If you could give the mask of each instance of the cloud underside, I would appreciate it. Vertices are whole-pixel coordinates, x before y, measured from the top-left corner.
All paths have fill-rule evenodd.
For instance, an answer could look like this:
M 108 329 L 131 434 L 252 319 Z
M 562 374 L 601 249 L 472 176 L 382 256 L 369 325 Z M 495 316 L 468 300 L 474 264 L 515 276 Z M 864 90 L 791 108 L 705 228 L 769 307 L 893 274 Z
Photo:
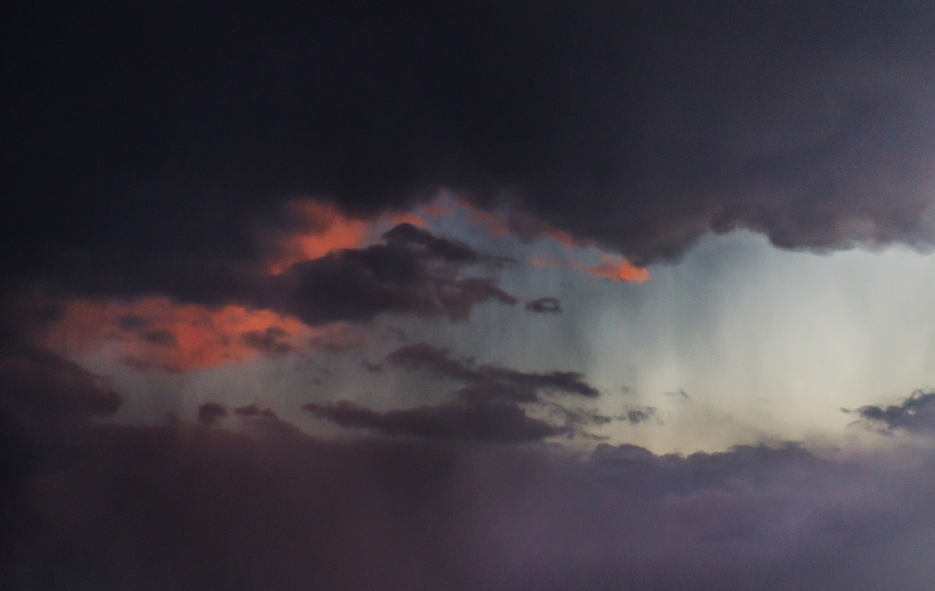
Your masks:
M 489 2 L 460 7 L 362 4 L 359 8 L 274 5 L 216 11 L 132 4 L 112 13 L 79 6 L 48 14 L 37 6 L 9 16 L 3 51 L 16 66 L 4 78 L 4 166 L 0 237 L 10 280 L 43 281 L 78 291 L 152 289 L 185 293 L 197 276 L 256 257 L 251 229 L 297 195 L 325 196 L 351 215 L 370 216 L 388 209 L 403 210 L 448 186 L 483 208 L 503 199 L 566 235 L 611 245 L 638 264 L 680 254 L 702 233 L 743 226 L 766 232 L 777 245 L 835 249 L 858 241 L 932 243 L 932 164 L 935 159 L 935 72 L 932 67 L 935 11 L 929 4 L 905 2 L 720 4 L 704 9 L 676 1 L 553 5 L 546 10 Z M 227 293 L 221 277 L 214 277 L 216 292 L 202 297 Z

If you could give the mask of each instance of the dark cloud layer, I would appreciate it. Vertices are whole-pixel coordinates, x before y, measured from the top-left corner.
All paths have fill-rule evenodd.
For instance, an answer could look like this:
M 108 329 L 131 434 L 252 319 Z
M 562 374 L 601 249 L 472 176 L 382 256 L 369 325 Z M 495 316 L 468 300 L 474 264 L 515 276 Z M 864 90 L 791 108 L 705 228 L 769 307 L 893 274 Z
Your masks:
M 538 441 L 548 437 L 566 433 L 568 429 L 562 426 L 556 426 L 528 416 L 524 410 L 516 404 L 499 402 L 475 403 L 450 403 L 433 406 L 423 406 L 411 409 L 378 412 L 344 401 L 331 404 L 308 403 L 302 407 L 315 416 L 335 423 L 343 427 L 363 428 L 389 435 L 406 435 L 431 439 L 515 443 Z
M 306 404 L 303 408 L 317 417 L 345 427 L 362 428 L 388 435 L 402 435 L 435 439 L 511 443 L 539 441 L 552 436 L 580 434 L 584 425 L 609 423 L 613 418 L 603 416 L 593 411 L 571 410 L 554 401 L 545 402 L 540 394 L 548 392 L 587 398 L 598 397 L 598 390 L 586 383 L 580 373 L 556 371 L 543 373 L 532 373 L 491 365 L 477 365 L 472 359 L 454 359 L 448 351 L 423 343 L 404 346 L 386 356 L 386 362 L 392 366 L 438 374 L 462 383 L 463 387 L 454 392 L 455 401 L 437 405 L 381 412 L 361 407 L 348 401 Z M 522 405 L 532 405 L 549 410 L 561 420 L 563 424 L 554 424 L 542 419 L 530 417 Z M 365 362 L 363 367 L 369 371 L 383 368 Z M 632 425 L 640 421 L 630 419 Z
M 47 449 L 16 474 L 5 474 L 0 573 L 5 588 L 103 590 L 145 587 L 240 590 L 293 589 L 327 590 L 394 589 L 602 590 L 663 588 L 673 590 L 898 589 L 920 591 L 931 586 L 931 545 L 924 542 L 934 520 L 931 470 L 902 470 L 821 460 L 800 447 L 739 447 L 725 453 L 657 456 L 640 447 L 603 445 L 584 459 L 552 449 L 375 440 L 351 443 L 323 442 L 304 435 L 283 422 L 252 419 L 257 427 L 250 435 L 181 424 L 167 427 L 90 426 L 63 447 Z
M 23 4 L 5 13 L 2 34 L 2 202 L 0 234 L 6 276 L 87 291 L 161 290 L 181 294 L 199 277 L 211 277 L 211 295 L 230 295 L 225 273 L 257 255 L 251 232 L 257 219 L 273 215 L 283 200 L 303 194 L 328 196 L 346 210 L 363 215 L 426 198 L 440 185 L 456 188 L 483 206 L 506 194 L 544 222 L 615 246 L 639 263 L 679 253 L 706 229 L 757 228 L 785 247 L 836 247 L 857 240 L 931 242 L 931 169 L 935 154 L 935 9 L 930 3 L 905 1 L 696 3 L 679 0 L 629 2 L 303 3 L 134 3 L 90 5 Z
M 493 365 L 477 365 L 471 359 L 461 360 L 452 357 L 448 351 L 423 343 L 404 346 L 389 354 L 386 359 L 389 364 L 413 370 L 421 370 L 435 373 L 464 383 L 465 387 L 457 392 L 464 398 L 470 400 L 501 400 L 519 402 L 533 402 L 539 400 L 539 393 L 547 391 L 593 398 L 599 396 L 599 391 L 584 381 L 582 375 L 576 372 L 556 371 L 543 373 L 525 372 Z
M 822 459 L 798 445 L 738 447 L 722 453 L 657 456 L 640 447 L 601 445 L 585 456 L 542 445 L 509 446 L 384 439 L 329 443 L 304 434 L 255 405 L 236 409 L 245 432 L 235 433 L 216 427 L 226 408 L 209 402 L 199 409 L 200 427 L 177 421 L 168 426 L 98 425 L 91 418 L 112 413 L 120 400 L 97 385 L 99 379 L 65 361 L 38 353 L 7 351 L 0 369 L 0 420 L 3 426 L 0 583 L 4 588 L 102 590 L 148 587 L 233 590 L 492 589 L 504 590 L 731 589 L 928 590 L 933 573 L 930 533 L 935 525 L 935 460 L 928 451 L 913 447 L 882 461 L 858 457 L 846 462 Z M 402 424 L 430 430 L 438 410 L 377 413 L 341 404 L 316 406 L 311 410 L 345 416 L 391 432 Z M 38 429 L 39 422 L 69 428 Z

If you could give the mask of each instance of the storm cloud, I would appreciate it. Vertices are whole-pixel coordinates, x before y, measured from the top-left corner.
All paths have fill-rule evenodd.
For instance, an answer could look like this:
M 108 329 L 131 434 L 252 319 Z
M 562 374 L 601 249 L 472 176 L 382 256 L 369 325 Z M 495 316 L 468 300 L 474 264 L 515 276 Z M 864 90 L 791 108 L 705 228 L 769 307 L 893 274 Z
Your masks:
M 313 260 L 294 264 L 285 273 L 270 280 L 268 302 L 271 308 L 294 314 L 311 326 L 339 320 L 363 321 L 385 312 L 408 315 L 441 316 L 456 321 L 467 319 L 474 305 L 490 300 L 510 305 L 517 303 L 516 298 L 498 288 L 494 278 L 458 277 L 462 267 L 482 264 L 498 266 L 505 262 L 482 254 L 463 243 L 436 237 L 409 224 L 401 224 L 383 235 L 385 243 L 361 249 L 344 249 Z M 265 294 L 257 300 L 264 301 Z
M 866 458 L 843 462 L 823 459 L 797 445 L 740 447 L 723 453 L 657 456 L 640 447 L 603 445 L 585 457 L 553 449 L 377 440 L 339 443 L 314 439 L 279 421 L 259 421 L 251 434 L 180 424 L 173 426 L 90 426 L 51 462 L 32 463 L 15 480 L 5 508 L 2 578 L 12 586 L 49 589 L 118 589 L 152 583 L 203 589 L 455 589 L 552 590 L 663 587 L 669 589 L 874 589 L 897 580 L 900 590 L 928 589 L 930 569 L 896 567 L 894 552 L 919 565 L 931 564 L 931 550 L 922 533 L 932 526 L 931 491 L 931 470 L 900 469 L 901 461 L 876 464 Z M 333 406 L 319 410 L 354 413 L 356 409 Z M 389 413 L 368 420 L 403 418 Z
M 555 2 L 272 2 L 19 3 L 0 18 L 0 575 L 9 589 L 436 590 L 929 590 L 933 579 L 935 393 L 923 389 L 894 404 L 860 405 L 931 382 L 930 260 L 920 253 L 935 249 L 935 4 L 908 0 L 697 2 L 678 0 Z M 835 445 L 841 405 L 874 429 L 849 432 L 872 453 Z M 831 446 L 796 442 L 800 433 L 830 438 Z
M 529 235 L 551 226 L 612 246 L 638 264 L 677 255 L 707 231 L 746 227 L 765 232 L 777 245 L 820 249 L 896 241 L 929 246 L 934 233 L 930 203 L 935 152 L 935 7 L 920 2 L 770 2 L 697 4 L 671 1 L 525 4 L 495 2 L 316 5 L 284 2 L 230 6 L 135 3 L 108 8 L 23 6 L 7 15 L 4 25 L 2 251 L 12 286 L 41 281 L 69 289 L 126 293 L 127 288 L 186 290 L 186 283 L 210 275 L 213 296 L 225 294 L 225 272 L 257 256 L 251 228 L 296 195 L 324 195 L 350 214 L 368 217 L 387 209 L 405 209 L 446 186 L 481 207 L 508 206 L 537 223 L 512 224 L 515 231 Z

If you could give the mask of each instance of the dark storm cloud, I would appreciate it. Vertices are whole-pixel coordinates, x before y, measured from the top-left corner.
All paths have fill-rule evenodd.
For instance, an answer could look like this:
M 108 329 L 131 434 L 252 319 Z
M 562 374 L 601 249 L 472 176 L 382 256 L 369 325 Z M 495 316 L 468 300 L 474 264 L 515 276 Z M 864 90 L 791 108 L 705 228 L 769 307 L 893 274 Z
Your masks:
M 296 315 L 309 325 L 321 324 L 337 320 L 366 321 L 381 313 L 448 317 L 452 321 L 466 321 L 474 305 L 492 300 L 512 306 L 518 300 L 496 286 L 495 279 L 474 277 L 458 278 L 462 268 L 471 265 L 501 265 L 504 261 L 486 256 L 463 243 L 438 237 L 408 224 L 401 224 L 383 235 L 386 243 L 359 249 L 347 249 L 334 252 L 321 258 L 294 264 L 282 275 L 270 280 L 269 295 L 261 294 L 257 301 L 267 302 L 275 309 Z
M 565 433 L 568 429 L 528 417 L 524 410 L 515 404 L 499 402 L 479 403 L 451 403 L 433 406 L 424 406 L 411 409 L 378 412 L 344 401 L 331 404 L 308 403 L 302 407 L 315 416 L 335 423 L 343 427 L 368 429 L 389 435 L 406 435 L 431 439 L 513 443 L 530 442 Z
M 453 358 L 447 350 L 434 347 L 424 342 L 400 348 L 388 355 L 385 360 L 392 365 L 413 370 L 429 371 L 465 383 L 465 387 L 458 392 L 464 399 L 485 400 L 505 400 L 519 402 L 533 402 L 539 400 L 539 393 L 545 391 L 595 398 L 599 395 L 599 391 L 584 381 L 581 373 L 560 371 L 540 373 L 524 372 L 492 365 L 477 365 L 471 359 L 461 360 Z
M 554 297 L 545 297 L 527 302 L 525 306 L 526 310 L 536 313 L 558 314 L 562 313 L 562 311 L 559 300 Z
M 150 586 L 255 591 L 282 588 L 328 590 L 387 589 L 609 590 L 642 588 L 745 590 L 815 589 L 868 591 L 893 587 L 917 591 L 930 589 L 932 552 L 927 535 L 935 525 L 932 458 L 916 448 L 912 469 L 898 468 L 900 462 L 849 464 L 820 459 L 797 445 L 740 447 L 723 453 L 657 456 L 640 447 L 602 445 L 585 459 L 545 447 L 511 447 L 431 441 L 374 440 L 342 443 L 318 441 L 278 421 L 257 421 L 251 435 L 180 424 L 169 426 L 90 426 L 63 449 L 41 451 L 12 478 L 5 478 L 0 574 L 5 588 L 110 590 Z
M 777 244 L 793 247 L 837 247 L 857 241 L 928 243 L 932 240 L 931 173 L 935 147 L 935 5 L 909 1 L 700 3 L 638 0 L 634 2 L 306 3 L 221 4 L 137 3 L 101 6 L 24 4 L 4 14 L 2 35 L 2 199 L 0 241 L 7 277 L 88 292 L 160 291 L 204 299 L 229 297 L 228 271 L 256 258 L 253 224 L 298 194 L 325 195 L 354 214 L 367 215 L 429 197 L 438 186 L 452 187 L 482 206 L 504 195 L 520 204 L 513 230 L 528 236 L 556 227 L 615 246 L 638 263 L 680 253 L 704 231 L 746 226 L 767 232 Z
M 858 409 L 859 416 L 873 424 L 883 426 L 886 430 L 901 429 L 911 432 L 917 432 L 930 433 L 935 432 L 935 392 L 929 392 L 918 390 L 898 405 L 890 405 L 885 407 L 869 405 L 864 406 Z

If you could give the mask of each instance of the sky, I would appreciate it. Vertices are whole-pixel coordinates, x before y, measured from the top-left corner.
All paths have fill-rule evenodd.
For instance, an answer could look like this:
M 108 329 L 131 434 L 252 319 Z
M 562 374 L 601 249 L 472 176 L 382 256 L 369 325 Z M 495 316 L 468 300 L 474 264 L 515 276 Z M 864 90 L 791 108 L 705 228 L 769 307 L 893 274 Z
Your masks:
M 0 323 L 0 577 L 10 589 L 401 589 L 616 589 L 928 589 L 933 576 L 935 520 L 935 229 L 935 8 L 923 2 L 711 2 L 633 0 L 577 2 L 113 3 L 78 6 L 33 3 L 12 7 L 1 26 Z

